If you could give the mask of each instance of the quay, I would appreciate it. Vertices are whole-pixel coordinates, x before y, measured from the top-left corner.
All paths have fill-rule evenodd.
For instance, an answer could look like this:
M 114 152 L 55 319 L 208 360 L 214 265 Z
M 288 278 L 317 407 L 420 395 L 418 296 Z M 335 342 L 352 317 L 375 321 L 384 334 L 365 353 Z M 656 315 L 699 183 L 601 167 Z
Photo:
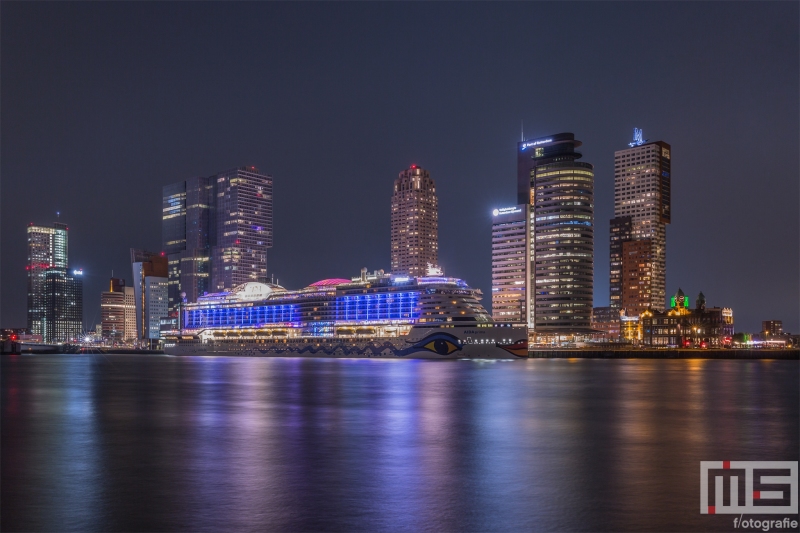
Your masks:
M 529 358 L 544 358 L 567 359 L 575 358 L 586 359 L 738 359 L 761 360 L 800 360 L 800 349 L 648 349 L 626 348 L 616 349 L 600 348 L 548 349 L 538 348 L 529 350 Z

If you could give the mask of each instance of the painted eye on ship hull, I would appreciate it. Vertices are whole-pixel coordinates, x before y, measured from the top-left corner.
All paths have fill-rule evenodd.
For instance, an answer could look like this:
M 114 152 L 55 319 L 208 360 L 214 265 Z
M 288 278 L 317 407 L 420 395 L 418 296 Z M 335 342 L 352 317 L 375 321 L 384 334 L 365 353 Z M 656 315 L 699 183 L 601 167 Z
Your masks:
M 461 348 L 456 337 L 448 335 L 439 334 L 425 339 L 416 346 L 441 355 L 448 355 L 456 351 L 461 349 Z

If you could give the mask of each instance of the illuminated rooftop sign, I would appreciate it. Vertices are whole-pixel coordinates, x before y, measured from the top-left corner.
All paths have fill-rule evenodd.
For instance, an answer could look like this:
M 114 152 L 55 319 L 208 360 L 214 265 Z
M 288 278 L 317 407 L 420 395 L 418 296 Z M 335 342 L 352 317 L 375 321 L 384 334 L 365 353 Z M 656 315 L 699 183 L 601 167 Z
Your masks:
M 83 271 L 82 269 L 72 270 L 73 275 L 79 276 L 77 275 L 83 275 Z
M 633 141 L 629 143 L 630 147 L 640 146 L 648 141 L 647 139 L 643 139 L 643 133 L 642 129 L 634 128 L 634 134 Z
M 534 141 L 526 142 L 522 143 L 521 150 L 525 150 L 528 148 L 535 146 L 552 142 L 552 138 L 545 138 L 547 139 L 542 139 Z
M 504 207 L 506 208 L 493 209 L 493 216 L 513 214 L 521 213 L 522 209 L 519 207 Z

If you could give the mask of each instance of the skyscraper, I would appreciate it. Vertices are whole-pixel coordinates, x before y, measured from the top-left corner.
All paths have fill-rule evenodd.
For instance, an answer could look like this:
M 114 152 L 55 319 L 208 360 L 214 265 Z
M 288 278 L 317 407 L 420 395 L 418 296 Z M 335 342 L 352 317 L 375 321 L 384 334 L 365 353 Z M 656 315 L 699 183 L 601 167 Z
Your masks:
M 520 142 L 518 146 L 518 199 L 527 201 L 530 206 L 529 247 L 530 251 L 529 282 L 531 298 L 528 308 L 528 322 L 538 335 L 564 335 L 590 332 L 593 301 L 593 236 L 594 220 L 593 197 L 594 177 L 592 164 L 576 161 L 583 155 L 574 150 L 582 144 L 572 133 L 562 133 Z M 527 174 L 529 182 L 522 179 Z
M 45 298 L 45 316 L 43 322 L 43 339 L 45 343 L 56 343 L 71 342 L 80 339 L 83 329 L 82 317 L 83 311 L 82 305 L 83 301 L 82 278 L 83 273 L 80 269 L 69 272 L 66 268 L 58 267 L 52 267 L 45 270 L 45 280 L 44 284 Z
M 529 205 L 524 204 L 518 206 L 495 209 L 493 213 L 492 238 L 492 318 L 498 322 L 511 322 L 527 324 L 528 318 L 528 306 L 530 299 L 529 282 L 530 244 Z
M 438 265 L 438 202 L 434 182 L 430 177 L 429 172 L 413 164 L 411 167 L 401 172 L 395 181 L 392 199 L 391 246 L 391 270 L 393 274 L 400 274 L 416 277 L 425 276 L 429 265 Z
M 273 245 L 273 186 L 272 177 L 261 173 L 254 167 L 240 167 L 218 174 L 215 178 L 215 211 L 216 241 L 211 248 L 213 290 L 231 289 L 242 283 L 256 281 L 267 282 L 267 251 Z
M 52 228 L 30 224 L 27 229 L 28 243 L 28 317 L 27 325 L 31 334 L 41 335 L 46 343 L 68 342 L 79 337 L 82 332 L 82 270 L 69 271 L 68 248 L 68 226 L 61 223 L 54 223 Z
M 136 312 L 134 287 L 125 286 L 125 279 L 111 278 L 109 290 L 101 293 L 101 325 L 103 337 L 114 342 L 125 342 L 135 340 L 137 336 L 136 325 Z
M 45 318 L 47 307 L 45 285 L 45 276 L 46 270 L 53 267 L 66 269 L 68 265 L 68 226 L 60 223 L 54 223 L 53 227 L 36 226 L 31 223 L 27 229 L 28 253 L 27 277 L 28 289 L 27 326 L 30 334 L 45 336 Z
M 611 254 L 611 307 L 625 307 L 625 302 L 637 302 L 626 313 L 633 317 L 648 307 L 663 312 L 666 302 L 666 225 L 671 222 L 671 146 L 663 141 L 650 142 L 644 139 L 640 129 L 635 129 L 634 138 L 628 148 L 615 152 L 615 217 L 612 221 Z M 619 277 L 622 259 L 616 257 L 626 241 L 649 241 L 635 247 L 643 265 L 635 276 Z M 618 227 L 619 237 L 616 241 L 613 232 Z M 650 246 L 649 252 L 642 250 L 642 246 Z M 628 228 L 620 229 L 626 224 Z
M 199 296 L 211 290 L 211 247 L 215 244 L 216 228 L 213 217 L 215 200 L 214 188 L 215 178 L 194 177 L 189 179 L 163 187 L 162 202 L 162 250 L 167 254 L 169 267 L 168 276 L 170 311 L 176 311 L 181 299 L 180 294 L 184 291 L 188 302 L 195 302 Z

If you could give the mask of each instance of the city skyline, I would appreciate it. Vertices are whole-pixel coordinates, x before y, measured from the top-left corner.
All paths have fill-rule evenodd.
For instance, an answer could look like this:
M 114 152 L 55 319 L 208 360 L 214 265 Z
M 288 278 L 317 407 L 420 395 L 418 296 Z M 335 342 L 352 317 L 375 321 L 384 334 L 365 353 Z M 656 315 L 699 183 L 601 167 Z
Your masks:
M 24 228 L 27 223 L 50 224 L 59 210 L 70 225 L 71 264 L 84 269 L 85 324 L 99 323 L 99 294 L 113 271 L 128 273 L 128 248 L 160 249 L 161 186 L 239 164 L 254 165 L 275 178 L 275 241 L 267 269 L 290 288 L 362 268 L 390 270 L 385 244 L 389 229 L 385 198 L 397 169 L 417 163 L 435 175 L 440 205 L 440 264 L 449 273 L 488 293 L 491 283 L 491 211 L 514 204 L 515 144 L 521 119 L 529 139 L 555 131 L 572 131 L 584 142 L 583 157 L 595 165 L 594 306 L 608 303 L 608 222 L 613 216 L 613 153 L 626 147 L 634 127 L 643 129 L 647 138 L 668 140 L 676 154 L 672 223 L 669 229 L 666 292 L 704 293 L 735 310 L 737 330 L 756 331 L 763 320 L 782 320 L 786 331 L 798 331 L 797 146 L 796 103 L 797 74 L 781 68 L 796 55 L 796 32 L 774 30 L 797 14 L 797 5 L 615 6 L 609 10 L 622 19 L 590 34 L 608 39 L 614 28 L 644 17 L 659 17 L 683 37 L 658 36 L 646 51 L 628 46 L 643 34 L 636 29 L 596 50 L 582 49 L 599 66 L 585 65 L 597 83 L 581 85 L 564 72 L 545 87 L 531 88 L 527 74 L 516 71 L 522 50 L 547 41 L 550 32 L 536 38 L 513 35 L 467 63 L 455 50 L 470 43 L 456 37 L 449 46 L 438 42 L 452 36 L 442 23 L 446 12 L 441 6 L 319 8 L 339 18 L 341 11 L 360 22 L 384 13 L 401 19 L 380 27 L 391 30 L 415 16 L 423 36 L 441 49 L 426 60 L 423 43 L 402 45 L 387 66 L 400 71 L 417 67 L 435 80 L 425 94 L 391 92 L 381 99 L 369 92 L 351 93 L 347 76 L 365 72 L 357 63 L 344 63 L 342 76 L 322 65 L 323 73 L 333 80 L 326 93 L 316 92 L 292 74 L 265 99 L 244 84 L 227 92 L 214 83 L 189 90 L 175 83 L 178 78 L 201 81 L 200 71 L 190 60 L 160 83 L 157 99 L 176 103 L 174 110 L 160 108 L 144 84 L 124 90 L 122 70 L 103 56 L 88 57 L 90 68 L 102 68 L 109 82 L 93 92 L 67 88 L 60 99 L 55 86 L 25 92 L 38 76 L 23 66 L 83 85 L 65 65 L 80 65 L 81 37 L 55 22 L 85 17 L 91 6 L 54 7 L 4 6 L 3 95 L 2 326 L 25 325 Z M 560 17 L 566 12 L 587 19 L 603 10 L 593 5 L 575 14 L 572 7 L 546 6 L 466 6 L 462 29 L 489 13 L 515 29 L 515 18 L 550 16 L 556 29 L 569 30 Z M 153 22 L 134 6 L 102 6 L 98 22 L 120 30 L 120 36 L 158 34 L 161 22 Z M 136 72 L 150 72 L 136 57 L 147 57 L 166 67 L 193 58 L 178 46 L 183 30 L 166 40 L 175 57 L 156 58 L 157 45 L 126 49 L 118 36 L 100 31 L 99 42 L 119 47 Z M 188 8 L 202 27 L 216 13 L 213 7 L 151 6 L 165 22 Z M 177 127 L 195 107 L 179 103 L 185 90 L 206 110 L 206 126 Z M 660 72 L 670 81 L 668 90 L 657 83 L 621 81 L 629 69 Z M 275 7 L 237 6 L 221 18 L 222 25 L 249 18 L 241 13 L 268 14 Z M 345 37 L 333 38 L 332 52 L 354 51 L 362 61 L 374 57 Z M 284 6 L 282 15 L 303 32 L 319 27 L 317 20 L 298 26 L 301 7 Z M 720 42 L 704 36 L 699 28 L 726 13 Z M 248 37 L 236 37 L 236 46 L 207 42 L 222 57 L 236 57 Z M 473 87 L 454 90 L 462 72 L 486 72 Z M 375 71 L 375 87 L 391 88 L 395 80 L 385 68 Z M 214 62 L 221 80 L 252 60 L 243 58 L 234 67 Z M 257 45 L 253 61 L 286 66 Z M 775 81 L 767 87 L 740 75 L 742 69 Z M 296 64 L 314 64 L 311 50 L 301 49 Z M 58 110 L 40 105 L 44 98 L 70 104 Z M 92 118 L 86 126 L 70 120 L 75 111 Z M 376 33 L 377 55 L 391 45 Z M 243 119 L 242 132 L 215 133 L 226 129 Z M 46 13 L 36 28 L 28 24 L 41 9 Z M 47 47 L 59 39 L 69 43 L 62 51 Z M 16 48 L 39 36 L 40 47 Z M 437 62 L 446 66 L 440 75 L 430 69 Z M 548 63 L 565 59 L 554 49 Z M 546 110 L 536 102 L 553 97 Z M 754 281 L 754 271 L 771 273 Z M 314 50 L 326 59 L 331 51 Z M 328 112 L 326 102 L 340 102 Z M 399 102 L 399 114 L 388 109 Z

